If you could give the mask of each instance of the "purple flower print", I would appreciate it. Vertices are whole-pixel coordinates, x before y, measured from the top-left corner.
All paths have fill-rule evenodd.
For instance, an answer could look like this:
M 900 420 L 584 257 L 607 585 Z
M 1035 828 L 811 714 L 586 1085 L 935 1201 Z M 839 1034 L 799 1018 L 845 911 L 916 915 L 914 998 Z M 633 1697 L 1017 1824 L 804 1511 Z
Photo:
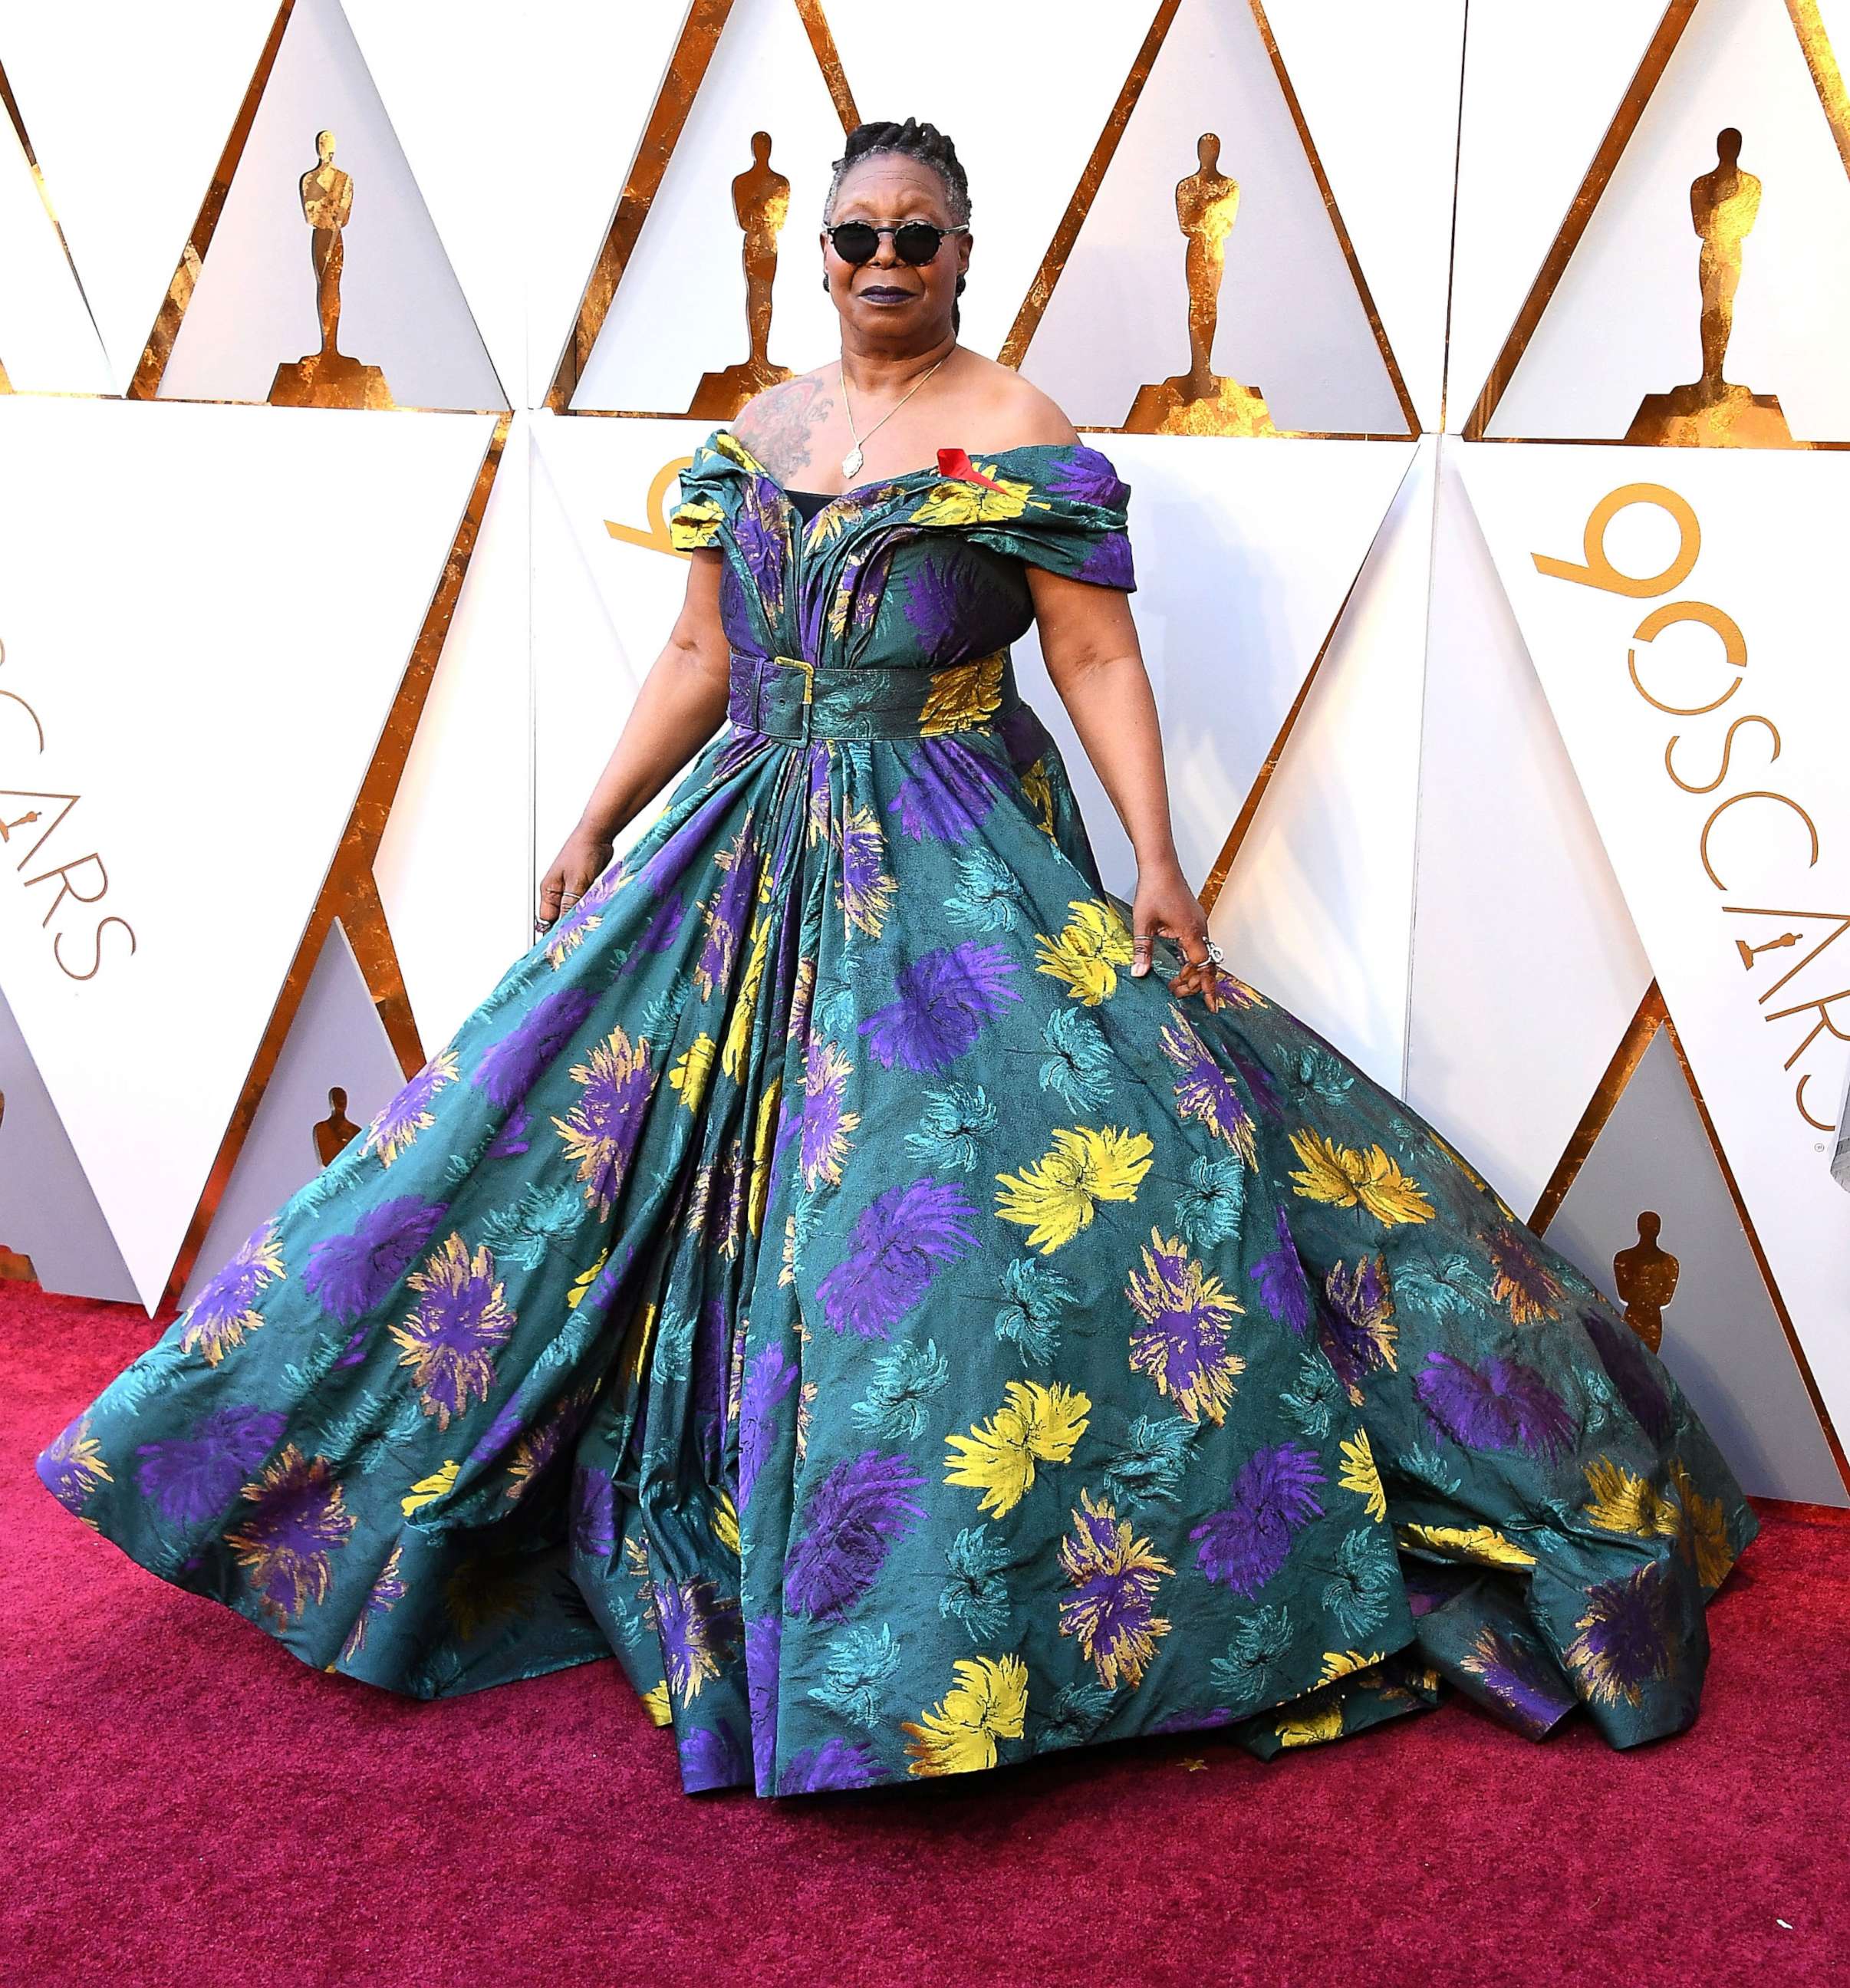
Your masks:
M 292 1443 L 252 1482 L 242 1486 L 242 1496 L 252 1506 L 242 1523 L 224 1533 L 256 1593 L 259 1610 L 281 1628 L 300 1617 L 309 1603 L 325 1601 L 331 1583 L 331 1554 L 345 1544 L 358 1520 L 344 1508 L 343 1489 L 326 1456 L 306 1457 Z
M 138 1445 L 137 1479 L 141 1492 L 171 1523 L 195 1526 L 222 1511 L 235 1497 L 246 1478 L 263 1462 L 282 1434 L 286 1419 L 283 1414 L 249 1405 L 230 1405 L 213 1411 L 194 1425 L 188 1436 Z
M 574 1469 L 570 1504 L 570 1550 L 575 1556 L 606 1563 L 615 1554 L 617 1542 L 614 1480 L 604 1471 L 580 1465 Z
M 1560 1398 L 1534 1368 L 1520 1362 L 1493 1357 L 1476 1366 L 1450 1354 L 1434 1351 L 1414 1381 L 1414 1392 L 1436 1428 L 1464 1447 L 1494 1451 L 1517 1448 L 1552 1461 L 1564 1452 L 1574 1436 L 1574 1422 Z
M 1077 444 L 1068 457 L 1053 465 L 1045 485 L 1050 493 L 1074 501 L 1111 509 L 1124 509 L 1131 494 L 1129 486 L 1119 478 L 1106 455 L 1087 445 Z
M 588 989 L 573 986 L 560 989 L 542 999 L 512 1030 L 487 1048 L 477 1063 L 472 1080 L 492 1103 L 505 1109 L 522 1100 L 546 1066 L 560 1054 L 595 1005 L 596 996 Z
M 1018 965 L 1001 946 L 969 941 L 928 951 L 901 965 L 895 978 L 898 998 L 862 1022 L 859 1032 L 869 1038 L 869 1050 L 884 1066 L 926 1073 L 939 1071 L 973 1046 L 985 1022 L 1021 996 L 1006 980 Z
M 925 1518 L 925 1508 L 905 1495 L 925 1483 L 925 1477 L 910 1474 L 911 1460 L 903 1452 L 888 1456 L 872 1448 L 835 1465 L 807 1499 L 800 1516 L 800 1529 L 786 1557 L 783 1571 L 786 1611 L 824 1621 L 839 1619 L 872 1587 L 893 1547 L 912 1527 L 908 1522 Z
M 1254 1452 L 1233 1479 L 1229 1505 L 1191 1530 L 1189 1537 L 1199 1542 L 1197 1560 L 1206 1579 L 1226 1582 L 1235 1592 L 1247 1597 L 1253 1594 L 1285 1565 L 1294 1534 L 1324 1512 L 1312 1487 L 1326 1482 L 1315 1452 L 1304 1444 L 1288 1442 Z
M 729 1725 L 716 1728 L 696 1727 L 679 1741 L 678 1749 L 684 1793 L 740 1785 L 746 1780 L 744 1754 L 737 1736 Z
M 382 1303 L 410 1270 L 445 1217 L 446 1205 L 413 1195 L 392 1198 L 366 1212 L 351 1230 L 320 1241 L 312 1246 L 305 1261 L 302 1282 L 327 1315 L 349 1324 Z
M 1672 1434 L 1676 1422 L 1670 1398 L 1636 1334 L 1628 1327 L 1616 1325 L 1598 1313 L 1590 1310 L 1581 1312 L 1581 1318 L 1601 1361 L 1628 1411 L 1654 1442 L 1662 1444 Z
M 898 816 L 902 831 L 913 840 L 960 841 L 968 838 L 990 813 L 1006 775 L 1003 769 L 952 735 L 922 739 L 888 810 Z
M 888 1189 L 868 1205 L 857 1220 L 849 1252 L 820 1283 L 824 1319 L 838 1334 L 851 1328 L 864 1337 L 886 1339 L 902 1316 L 924 1297 L 939 1269 L 969 1254 L 978 1246 L 971 1225 L 977 1217 L 961 1185 L 923 1177 Z
M 1578 1673 L 1594 1699 L 1611 1705 L 1622 1699 L 1635 1708 L 1640 1702 L 1645 1685 L 1669 1672 L 1669 1598 L 1659 1563 L 1649 1561 L 1631 1575 L 1596 1585 L 1588 1591 L 1587 1612 L 1578 1620 L 1581 1633 L 1564 1653 L 1568 1664 Z
M 1493 1628 L 1486 1625 L 1462 1659 L 1463 1668 L 1480 1680 L 1484 1690 L 1530 1737 L 1543 1737 L 1578 1702 L 1558 1670 L 1546 1656 L 1522 1639 L 1500 1637 Z
M 918 634 L 925 663 L 932 664 L 951 660 L 955 648 L 966 642 L 980 601 L 975 570 L 966 559 L 939 559 L 928 554 L 914 563 L 905 575 L 904 610 L 907 619 Z
M 754 1618 L 745 1625 L 744 1647 L 747 1679 L 748 1709 L 752 1733 L 754 1775 L 758 1790 L 768 1794 L 773 1792 L 778 1699 L 778 1670 L 781 1641 L 781 1618 L 769 1615 Z
M 1282 1207 L 1276 1214 L 1277 1247 L 1253 1263 L 1248 1274 L 1258 1284 L 1260 1300 L 1271 1315 L 1301 1337 L 1310 1318 L 1311 1301 L 1309 1281 L 1297 1253 L 1287 1217 Z
M 758 1475 L 773 1446 L 782 1419 L 780 1411 L 800 1376 L 796 1364 L 788 1358 L 781 1342 L 774 1340 L 765 1344 L 746 1364 L 740 1400 L 738 1474 L 738 1503 L 742 1510 L 749 1504 Z
M 878 1770 L 871 1742 L 832 1736 L 818 1745 L 803 1750 L 791 1759 L 776 1789 L 780 1796 L 868 1787 L 877 1783 Z

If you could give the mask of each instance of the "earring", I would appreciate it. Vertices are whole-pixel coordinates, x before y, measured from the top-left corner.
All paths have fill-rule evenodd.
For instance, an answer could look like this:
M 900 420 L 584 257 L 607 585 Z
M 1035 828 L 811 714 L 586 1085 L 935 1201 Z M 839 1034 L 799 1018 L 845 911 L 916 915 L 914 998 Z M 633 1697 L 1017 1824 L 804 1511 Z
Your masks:
M 954 295 L 961 296 L 966 287 L 967 278 L 965 274 L 959 273 L 956 278 L 954 291 Z
M 829 292 L 830 289 L 830 280 L 825 271 L 822 278 L 822 286 L 826 294 Z

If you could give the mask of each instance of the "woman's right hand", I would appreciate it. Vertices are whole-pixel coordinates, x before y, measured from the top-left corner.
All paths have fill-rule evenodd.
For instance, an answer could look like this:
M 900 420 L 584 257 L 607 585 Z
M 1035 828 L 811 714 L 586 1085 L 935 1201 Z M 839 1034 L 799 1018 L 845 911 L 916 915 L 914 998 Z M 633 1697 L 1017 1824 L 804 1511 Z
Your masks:
M 543 931 L 550 928 L 609 865 L 614 852 L 614 837 L 591 831 L 581 825 L 573 830 L 541 882 L 535 929 Z

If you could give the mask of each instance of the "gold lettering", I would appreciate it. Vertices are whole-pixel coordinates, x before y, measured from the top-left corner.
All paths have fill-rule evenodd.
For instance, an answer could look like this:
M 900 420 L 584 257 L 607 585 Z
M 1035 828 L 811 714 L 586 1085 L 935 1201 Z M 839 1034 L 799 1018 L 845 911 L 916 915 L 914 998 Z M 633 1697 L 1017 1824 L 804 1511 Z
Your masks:
M 1699 856 L 1705 871 L 1718 890 L 1725 891 L 1729 888 L 1716 873 L 1709 856 L 1709 839 L 1715 823 L 1727 810 L 1745 802 L 1758 800 L 1773 802 L 1790 810 L 1804 822 L 1811 838 L 1811 852 L 1807 867 L 1815 866 L 1821 849 L 1818 829 L 1806 811 L 1789 797 L 1766 790 L 1747 790 L 1718 804 L 1705 822 L 1699 841 Z
M 1737 732 L 1749 725 L 1763 725 L 1774 741 L 1770 761 L 1777 759 L 1782 749 L 1780 735 L 1771 720 L 1756 714 L 1743 715 L 1732 721 L 1724 737 L 1720 769 L 1713 780 L 1700 785 L 1686 781 L 1677 773 L 1672 759 L 1672 751 L 1683 735 L 1672 735 L 1666 746 L 1664 757 L 1666 771 L 1674 783 L 1687 793 L 1705 793 L 1716 790 L 1728 776 L 1732 746 Z
M 100 922 L 93 932 L 93 962 L 88 972 L 76 973 L 63 962 L 59 948 L 63 935 L 61 932 L 54 938 L 52 949 L 56 962 L 68 977 L 80 981 L 93 978 L 100 968 L 102 954 L 101 935 L 110 925 L 119 925 L 128 932 L 131 957 L 137 948 L 134 930 L 126 921 L 114 915 L 110 915 Z
M 1832 1002 L 1850 999 L 1850 988 L 1818 999 L 1799 1003 L 1787 1009 L 1769 1013 L 1765 1019 L 1770 1022 L 1814 1009 L 1819 1019 L 1784 1061 L 1784 1067 L 1789 1070 L 1821 1033 L 1828 1033 L 1838 1043 L 1850 1043 L 1850 1033 L 1838 1026 L 1828 1013 Z M 1794 1095 L 1801 1116 L 1816 1129 L 1831 1132 L 1835 1127 L 1813 1118 L 1806 1107 L 1804 1097 L 1808 1076 L 1802 1073 Z
M 1540 573 L 1631 597 L 1645 598 L 1669 593 L 1689 576 L 1699 554 L 1701 533 L 1696 513 L 1685 499 L 1662 485 L 1636 482 L 1619 487 L 1600 500 L 1590 515 L 1583 535 L 1584 566 L 1533 553 L 1534 563 Z M 1679 541 L 1676 557 L 1658 575 L 1637 577 L 1619 572 L 1606 555 L 1603 542 L 1607 526 L 1620 512 L 1635 504 L 1652 504 L 1668 512 L 1679 527 Z
M 1800 921 L 1806 925 L 1819 921 L 1832 924 L 1833 929 L 1815 945 L 1794 962 L 1790 969 L 1757 997 L 1763 1004 L 1850 930 L 1850 913 L 1816 912 L 1783 908 L 1724 906 L 1724 915 L 1745 915 Z M 1801 934 L 1787 934 L 1758 947 L 1750 947 L 1744 942 L 1736 942 L 1746 966 L 1751 968 L 1754 955 L 1774 947 L 1801 942 Z
M 83 857 L 53 867 L 24 881 L 25 888 L 56 876 L 60 879 L 60 889 L 41 922 L 42 929 L 49 924 L 66 896 L 74 897 L 79 903 L 94 904 L 107 894 L 108 888 L 107 872 L 99 855 L 93 851 Z M 94 864 L 102 877 L 101 887 L 93 896 L 86 895 L 70 882 L 69 873 L 88 864 Z
M 1652 641 L 1665 627 L 1682 621 L 1696 621 L 1710 628 L 1721 637 L 1726 662 L 1737 669 L 1744 669 L 1748 660 L 1745 638 L 1735 621 L 1721 610 L 1704 603 L 1689 601 L 1666 604 L 1646 617 L 1635 632 L 1635 640 Z M 1696 715 L 1713 711 L 1730 698 L 1740 686 L 1739 677 L 1730 682 L 1720 696 L 1707 703 L 1685 708 L 1662 702 L 1646 690 L 1638 675 L 1635 650 L 1628 650 L 1628 670 L 1634 688 L 1652 706 L 1670 715 Z

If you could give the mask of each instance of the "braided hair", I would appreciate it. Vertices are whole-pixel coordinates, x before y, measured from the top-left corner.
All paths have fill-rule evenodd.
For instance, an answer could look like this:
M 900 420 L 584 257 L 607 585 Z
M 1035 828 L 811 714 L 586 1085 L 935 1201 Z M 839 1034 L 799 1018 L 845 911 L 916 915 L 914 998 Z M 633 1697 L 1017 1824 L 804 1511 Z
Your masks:
M 847 135 L 844 154 L 834 162 L 824 205 L 824 225 L 833 215 L 840 184 L 850 169 L 866 158 L 880 154 L 896 154 L 918 161 L 932 168 L 944 185 L 950 221 L 957 226 L 968 225 L 972 208 L 966 171 L 951 138 L 932 123 L 908 117 L 901 123 L 888 120 L 860 123 Z M 955 283 L 955 293 L 962 294 L 966 279 L 960 272 Z M 952 313 L 953 330 L 958 327 L 960 313 L 954 301 Z

